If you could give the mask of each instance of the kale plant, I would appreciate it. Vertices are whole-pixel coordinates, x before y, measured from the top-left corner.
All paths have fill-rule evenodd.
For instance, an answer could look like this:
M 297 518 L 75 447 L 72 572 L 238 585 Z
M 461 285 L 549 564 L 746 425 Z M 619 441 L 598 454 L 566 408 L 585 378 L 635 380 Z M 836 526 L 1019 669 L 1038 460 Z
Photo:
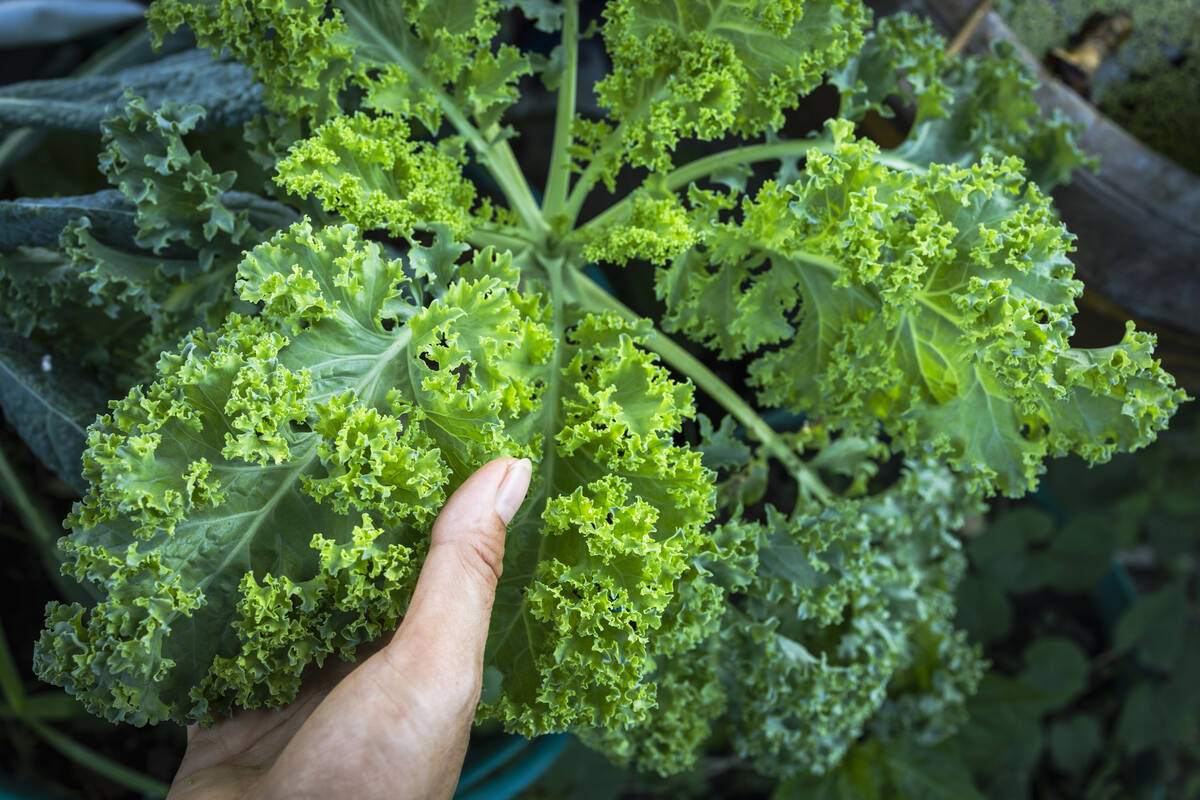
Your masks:
M 385 633 L 403 616 L 434 517 L 445 497 L 481 463 L 497 455 L 527 456 L 537 465 L 528 501 L 511 525 L 489 638 L 478 717 L 527 736 L 569 729 L 614 758 L 666 774 L 688 769 L 715 736 L 768 776 L 828 772 L 864 734 L 933 744 L 954 731 L 985 664 L 952 619 L 965 560 L 953 531 L 990 495 L 1030 492 L 1049 458 L 1076 452 L 1094 463 L 1150 443 L 1184 397 L 1152 356 L 1153 338 L 1131 329 L 1111 348 L 1074 349 L 1071 244 L 1045 193 L 1084 161 L 1065 122 L 1039 118 L 1028 78 L 1005 49 L 979 59 L 947 60 L 940 37 L 909 16 L 872 22 L 859 0 L 609 1 L 598 31 L 612 68 L 593 88 L 604 116 L 578 114 L 580 23 L 579 5 L 517 0 L 157 0 L 148 13 L 159 34 L 187 25 L 201 44 L 250 68 L 265 104 L 246 145 L 273 171 L 275 187 L 235 211 L 236 178 L 206 173 L 178 136 L 197 111 L 130 101 L 105 166 L 137 214 L 146 285 L 94 268 L 61 272 L 82 308 L 126 306 L 142 328 L 137 357 L 156 366 L 90 427 L 82 462 L 87 491 L 68 519 L 64 571 L 99 590 L 95 603 L 51 603 L 36 654 L 36 671 L 110 721 L 208 723 L 238 708 L 281 707 L 296 695 L 304 669 Z M 510 110 L 534 75 L 557 92 L 556 124 L 544 192 L 535 194 L 514 154 Z M 666 309 L 657 319 L 641 318 L 583 269 L 593 263 L 636 271 Z M 824 82 L 838 88 L 841 109 L 815 136 L 784 137 L 788 111 Z M 548 57 L 497 42 L 502 15 L 522 13 L 562 41 Z M 886 150 L 857 133 L 866 114 L 889 114 L 897 99 L 916 109 L 906 140 Z M 804 416 L 799 430 L 775 430 L 763 413 L 776 408 Z M 589 217 L 584 204 L 640 177 L 639 185 Z M 171 305 L 171 291 L 201 281 L 203 302 Z M 189 267 L 163 267 L 164 236 L 174 239 Z M 721 379 L 714 359 L 734 361 L 746 384 Z M 86 225 L 74 224 L 69 248 L 90 247 Z M 12 257 L 2 266 L 10 288 L 24 275 Z M 171 206 L 143 201 L 179 184 Z

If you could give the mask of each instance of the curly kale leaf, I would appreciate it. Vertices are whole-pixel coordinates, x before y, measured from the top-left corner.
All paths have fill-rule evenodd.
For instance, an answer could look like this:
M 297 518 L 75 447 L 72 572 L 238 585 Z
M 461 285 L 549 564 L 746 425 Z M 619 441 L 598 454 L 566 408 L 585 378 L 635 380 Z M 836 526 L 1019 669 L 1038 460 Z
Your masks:
M 499 27 L 497 16 L 502 7 L 494 0 L 453 0 L 405 4 L 402 10 L 387 0 L 303 0 L 299 2 L 244 0 L 230 2 L 158 0 L 147 13 L 153 30 L 159 35 L 185 24 L 192 29 L 201 45 L 218 51 L 226 48 L 264 84 L 266 103 L 283 113 L 320 122 L 339 113 L 339 98 L 352 87 L 365 91 L 365 107 L 419 120 L 430 132 L 439 130 L 444 113 L 466 113 L 491 139 L 499 134 L 499 115 L 517 99 L 515 80 L 531 71 L 527 58 L 509 44 L 493 49 L 490 45 Z
M 470 212 L 476 198 L 476 187 L 462 176 L 462 158 L 444 152 L 431 143 L 413 141 L 407 124 L 394 116 L 370 117 L 361 113 L 348 117 L 335 117 L 317 129 L 312 136 L 295 144 L 279 163 L 276 180 L 283 188 L 298 196 L 317 195 L 325 207 L 364 229 L 385 229 L 395 236 L 411 236 L 415 229 L 444 224 L 460 237 L 468 234 L 475 226 Z
M 187 147 L 182 138 L 193 131 L 206 115 L 206 109 L 197 105 L 181 106 L 169 99 L 152 112 L 145 100 L 127 92 L 122 113 L 103 122 L 101 128 L 106 146 L 100 157 L 100 170 L 137 209 L 138 245 L 159 254 L 175 242 L 202 252 L 218 235 L 232 247 L 241 244 L 251 235 L 251 225 L 246 211 L 235 212 L 226 206 L 221 197 L 232 190 L 236 176 L 234 172 L 215 173 L 203 155 Z M 212 255 L 201 255 L 201 262 L 208 261 Z
M 76 198 L 36 198 L 0 203 L 0 224 L 4 231 L 0 264 L 0 287 L 7 299 L 3 313 L 22 334 L 39 340 L 54 354 L 83 361 L 118 393 L 150 374 L 159 352 L 197 325 L 216 325 L 233 306 L 232 280 L 242 249 L 298 217 L 289 207 L 234 189 L 234 172 L 216 173 L 202 153 L 185 145 L 184 137 L 198 128 L 207 112 L 198 105 L 180 106 L 169 100 L 153 111 L 143 99 L 127 93 L 122 111 L 101 124 L 104 146 L 99 165 L 116 189 Z
M 1071 278 L 1070 240 L 1042 194 L 1022 178 L 1019 162 L 985 160 L 969 169 L 934 165 L 921 173 L 890 168 L 874 145 L 851 138 L 849 122 L 832 122 L 833 144 L 810 148 L 802 178 L 786 187 L 771 182 L 739 204 L 740 220 L 713 221 L 712 202 L 693 202 L 693 211 L 707 232 L 703 244 L 685 251 L 659 272 L 658 289 L 668 308 L 667 326 L 713 346 L 723 358 L 751 357 L 750 373 L 763 404 L 818 414 L 848 431 L 872 436 L 880 423 L 899 448 L 915 453 L 930 447 L 981 489 L 1020 495 L 1034 487 L 1045 457 L 1075 452 L 1094 462 L 1150 443 L 1184 396 L 1152 356 L 1153 337 L 1132 330 L 1113 348 L 1073 349 L 1068 342 L 1080 284 Z
M 601 32 L 614 69 L 595 89 L 609 116 L 590 120 L 575 113 L 579 7 L 527 1 L 159 0 L 150 13 L 160 31 L 187 23 L 203 43 L 249 64 L 275 114 L 252 132 L 279 185 L 351 224 L 317 229 L 305 221 L 273 237 L 235 204 L 226 179 L 181 145 L 189 109 L 164 109 L 138 130 L 138 155 L 106 162 L 139 214 L 135 235 L 151 252 L 106 273 L 113 244 L 75 229 L 105 299 L 151 314 L 184 297 L 219 328 L 195 331 L 158 361 L 156 381 L 119 400 L 91 430 L 84 474 L 92 487 L 72 515 L 66 569 L 106 593 L 97 605 L 51 605 L 37 653 L 38 671 L 111 720 L 208 722 L 237 708 L 279 707 L 295 697 L 303 669 L 379 636 L 403 615 L 439 504 L 476 466 L 497 455 L 529 456 L 538 466 L 527 502 L 511 526 L 486 652 L 480 716 L 526 736 L 570 728 L 615 758 L 668 774 L 694 766 L 706 742 L 724 741 L 766 774 L 825 773 L 886 741 L 892 753 L 943 739 L 963 718 L 963 699 L 980 679 L 979 654 L 951 624 L 962 559 L 953 531 L 983 493 L 1028 491 L 1047 457 L 1074 451 L 1094 460 L 1150 442 L 1181 398 L 1140 332 L 1111 348 L 1083 351 L 1068 344 L 1079 284 L 1071 278 L 1070 240 L 1019 158 L 1069 141 L 1039 133 L 1025 81 L 1002 57 L 947 64 L 935 36 L 905 18 L 881 25 L 864 46 L 868 13 L 857 0 L 697 3 L 612 0 Z M 535 59 L 494 41 L 502 9 L 514 8 L 565 35 L 555 58 L 560 98 L 544 202 L 535 201 L 501 121 Z M 587 260 L 634 261 L 653 263 L 666 326 L 743 362 L 760 402 L 804 419 L 798 431 L 783 434 L 710 368 L 592 283 L 579 267 Z M 783 115 L 826 74 L 843 90 L 843 114 L 820 139 L 782 139 Z M 907 143 L 889 152 L 853 138 L 854 120 L 898 92 L 915 100 L 918 120 Z M 624 199 L 577 227 L 590 192 L 630 165 L 653 173 Z M 692 385 L 671 379 L 653 349 L 730 414 L 700 421 L 698 447 L 676 441 L 692 411 Z M 239 258 L 237 296 L 224 306 L 192 291 L 190 278 L 229 275 Z M 730 137 L 752 141 L 674 166 L 677 144 Z M 359 228 L 406 239 L 396 260 L 360 237 Z M 188 277 L 165 300 L 151 289 L 159 273 Z M 774 181 L 754 179 L 753 163 L 781 160 Z M 977 97 L 1012 97 L 1007 111 L 980 107 Z M 494 181 L 473 185 L 471 167 L 483 167 Z
M 158 0 L 148 12 L 152 28 L 160 34 L 187 24 L 203 46 L 231 54 L 249 67 L 265 87 L 266 104 L 279 114 L 309 127 L 313 135 L 280 164 L 279 182 L 291 193 L 316 195 L 351 222 L 405 234 L 417 223 L 448 225 L 463 235 L 475 191 L 458 172 L 471 157 L 491 173 L 522 222 L 534 229 L 544 222 L 507 141 L 516 132 L 501 122 L 504 112 L 518 99 L 517 80 L 533 71 L 530 58 L 513 45 L 494 43 L 503 6 L 496 0 L 458 0 L 396 4 L 382 0 L 305 0 L 299 3 L 240 0 L 230 3 Z M 492 221 L 496 211 L 487 200 L 478 211 L 481 221 Z M 416 140 L 441 133 L 444 126 L 454 131 L 435 143 Z
M 888 117 L 894 116 L 887 99 L 896 97 L 915 105 L 914 119 L 904 141 L 887 155 L 921 170 L 931 164 L 971 165 L 987 155 L 999 159 L 1015 155 L 1025 162 L 1028 177 L 1045 191 L 1068 181 L 1075 168 L 1097 165 L 1094 158 L 1085 154 L 1076 141 L 1080 128 L 1058 112 L 1047 119 L 1034 100 L 1035 78 L 1006 42 L 997 42 L 988 54 L 966 57 L 945 56 L 946 43 L 929 21 L 904 13 L 884 18 L 867 37 L 861 51 L 830 79 L 842 91 L 841 118 L 859 121 L 869 109 Z
M 868 12 L 855 0 L 816 0 L 769 3 L 759 1 L 675 3 L 652 0 L 615 0 L 605 6 L 604 42 L 612 62 L 612 72 L 595 86 L 599 102 L 608 109 L 611 123 L 600 123 L 600 130 L 580 129 L 589 136 L 612 134 L 616 147 L 608 143 L 590 159 L 610 184 L 622 163 L 659 170 L 669 168 L 675 144 L 684 139 L 712 140 L 734 134 L 748 138 L 782 126 L 784 110 L 795 107 L 800 98 L 819 85 L 825 73 L 841 65 L 860 47 Z
M 75 532 L 61 542 L 70 574 L 101 586 L 107 597 L 94 607 L 51 604 L 36 659 L 39 676 L 68 688 L 98 715 L 129 722 L 209 721 L 238 707 L 283 706 L 295 696 L 304 666 L 333 654 L 350 659 L 356 645 L 395 625 L 405 607 L 433 518 L 448 492 L 488 458 L 502 453 L 532 457 L 539 465 L 529 500 L 511 527 L 485 666 L 488 684 L 480 711 L 527 735 L 571 726 L 619 728 L 647 717 L 654 705 L 654 661 L 693 646 L 705 628 L 715 630 L 720 593 L 691 562 L 714 503 L 710 475 L 696 453 L 672 444 L 671 435 L 691 412 L 691 388 L 674 382 L 636 342 L 636 332 L 611 317 L 584 315 L 556 341 L 548 308 L 536 297 L 518 294 L 509 257 L 485 251 L 456 266 L 462 248 L 441 240 L 429 249 L 414 244 L 406 262 L 385 259 L 350 227 L 315 230 L 303 222 L 251 251 L 238 269 L 241 298 L 262 305 L 260 317 L 233 315 L 214 333 L 196 332 L 160 360 L 156 382 L 133 390 L 91 429 L 84 465 L 91 488 L 68 520 Z M 441 279 L 413 281 L 413 268 Z
M 935 462 L 907 463 L 898 482 L 874 495 L 839 499 L 824 507 L 805 505 L 789 516 L 768 505 L 762 523 L 736 515 L 716 527 L 700 559 L 733 595 L 724 608 L 719 629 L 680 657 L 657 664 L 658 713 L 622 732 L 585 731 L 584 739 L 619 760 L 667 774 L 695 767 L 702 746 L 716 734 L 729 740 L 736 752 L 764 774 L 782 776 L 827 772 L 836 767 L 848 749 L 868 731 L 883 739 L 906 737 L 925 742 L 940 742 L 964 720 L 964 703 L 983 673 L 981 654 L 954 625 L 954 591 L 966 566 L 960 545 L 952 533 L 978 504 L 961 480 Z
M 962 702 L 982 676 L 981 654 L 954 627 L 953 591 L 966 565 L 953 532 L 976 503 L 959 479 L 933 462 L 908 463 L 900 480 L 885 491 L 864 498 L 842 499 L 820 510 L 800 510 L 789 518 L 772 510 L 759 530 L 758 575 L 745 591 L 744 609 L 726 615 L 721 660 L 729 691 L 728 733 L 736 750 L 764 773 L 782 775 L 830 770 L 863 732 L 873 717 L 942 736 L 962 719 Z

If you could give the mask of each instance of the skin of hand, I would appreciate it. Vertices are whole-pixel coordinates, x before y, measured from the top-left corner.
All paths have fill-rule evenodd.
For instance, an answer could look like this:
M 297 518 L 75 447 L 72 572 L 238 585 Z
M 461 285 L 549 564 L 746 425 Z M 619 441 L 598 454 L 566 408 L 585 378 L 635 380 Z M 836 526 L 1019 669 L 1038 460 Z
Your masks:
M 430 544 L 407 614 L 392 637 L 356 663 L 331 663 L 307 676 L 299 697 L 283 710 L 242 711 L 208 729 L 189 727 L 187 749 L 168 798 L 183 800 L 250 798 L 449 798 L 453 795 L 467 748 L 470 728 L 481 691 L 483 653 L 496 586 L 502 569 L 506 528 L 525 497 L 532 472 L 529 460 L 499 457 L 480 468 L 455 491 L 434 523 Z

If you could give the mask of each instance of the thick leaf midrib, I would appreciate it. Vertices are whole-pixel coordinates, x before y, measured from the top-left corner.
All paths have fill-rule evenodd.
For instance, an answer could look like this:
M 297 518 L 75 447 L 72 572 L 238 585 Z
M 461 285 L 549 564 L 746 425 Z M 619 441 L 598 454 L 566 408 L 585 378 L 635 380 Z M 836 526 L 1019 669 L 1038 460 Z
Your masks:
M 561 274 L 552 284 L 554 308 L 551 324 L 555 343 L 553 356 L 549 365 L 550 379 L 542 399 L 542 408 L 546 416 L 542 430 L 543 460 L 537 467 L 543 478 L 538 494 L 526 500 L 524 519 L 531 529 L 529 535 L 539 537 L 531 559 L 523 562 L 528 564 L 528 570 L 523 569 L 514 576 L 511 572 L 504 576 L 509 583 L 515 580 L 523 585 L 531 584 L 538 564 L 542 562 L 548 537 L 541 528 L 540 517 L 556 485 L 556 468 L 567 464 L 558 457 L 554 433 L 561 427 L 559 416 L 562 392 L 564 349 L 566 345 L 562 278 Z M 524 649 L 534 661 L 534 637 L 530 622 L 528 594 L 522 593 L 507 627 L 495 638 L 498 649 L 510 638 L 517 619 L 521 621 L 525 632 Z M 571 269 L 566 263 L 561 262 L 559 269 Z
M 469 139 L 481 158 L 487 158 L 489 153 L 487 143 L 462 112 L 446 93 L 443 88 L 432 81 L 416 63 L 399 47 L 391 40 L 383 35 L 379 27 L 366 18 L 351 2 L 340 7 L 343 14 L 354 21 L 354 29 L 366 38 L 370 39 L 389 56 L 418 87 L 431 93 L 438 99 L 438 103 L 444 113 L 461 133 Z

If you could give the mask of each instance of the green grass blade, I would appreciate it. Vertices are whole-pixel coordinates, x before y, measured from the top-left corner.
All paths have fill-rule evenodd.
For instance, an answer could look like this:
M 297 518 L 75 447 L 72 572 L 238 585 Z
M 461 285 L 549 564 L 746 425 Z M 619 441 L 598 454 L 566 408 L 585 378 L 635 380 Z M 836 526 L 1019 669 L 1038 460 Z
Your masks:
M 25 694 L 22 680 L 14 659 L 8 646 L 2 622 L 0 622 L 0 691 L 5 701 L 17 715 L 22 715 L 25 710 Z
M 36 720 L 28 720 L 28 723 L 46 743 L 74 762 L 135 791 L 154 797 L 165 797 L 169 789 L 167 785 L 116 762 L 79 743 L 56 730 Z

